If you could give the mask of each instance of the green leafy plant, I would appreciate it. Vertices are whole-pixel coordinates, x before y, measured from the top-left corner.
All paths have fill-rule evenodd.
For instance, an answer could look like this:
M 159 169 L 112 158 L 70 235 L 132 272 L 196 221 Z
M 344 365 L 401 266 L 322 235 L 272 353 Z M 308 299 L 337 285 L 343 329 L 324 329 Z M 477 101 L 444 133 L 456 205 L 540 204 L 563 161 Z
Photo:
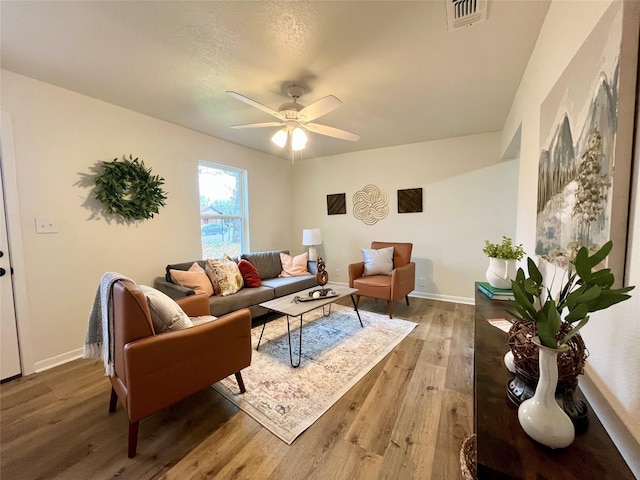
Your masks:
M 482 251 L 489 257 L 508 260 L 520 260 L 524 255 L 522 244 L 514 246 L 510 237 L 504 236 L 503 235 L 501 243 L 492 243 L 488 240 L 485 241 L 485 245 Z
M 164 179 L 157 175 L 151 175 L 151 169 L 146 168 L 143 161 L 130 155 L 128 160 L 124 156 L 122 162 L 115 159 L 111 162 L 102 162 L 103 172 L 95 178 L 95 196 L 106 208 L 107 213 L 119 215 L 129 221 L 149 219 L 159 212 L 159 208 L 165 205 L 166 193 L 161 187 L 164 183 Z
M 580 248 L 575 257 L 570 263 L 567 279 L 554 300 L 548 288 L 544 286 L 543 276 L 532 259 L 527 257 L 528 277 L 520 267 L 515 280 L 511 280 L 514 299 L 510 303 L 514 310 L 509 312 L 521 321 L 535 322 L 541 344 L 551 348 L 556 348 L 566 343 L 589 321 L 589 313 L 605 309 L 631 297 L 627 293 L 635 287 L 633 286 L 612 289 L 615 279 L 613 273 L 607 268 L 592 270 L 608 256 L 613 246 L 610 240 L 591 256 L 586 247 Z M 573 326 L 562 338 L 558 338 L 565 309 L 568 313 L 563 321 Z

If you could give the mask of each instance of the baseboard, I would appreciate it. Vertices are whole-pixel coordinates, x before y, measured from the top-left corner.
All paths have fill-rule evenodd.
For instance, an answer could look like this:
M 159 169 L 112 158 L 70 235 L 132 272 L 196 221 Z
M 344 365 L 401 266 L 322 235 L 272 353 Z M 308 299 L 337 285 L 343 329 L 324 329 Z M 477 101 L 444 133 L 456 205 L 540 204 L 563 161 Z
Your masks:
M 413 290 L 409 295 L 409 297 L 421 298 L 425 299 L 443 301 L 447 302 L 474 305 L 476 301 L 472 298 L 462 297 L 420 292 Z M 340 282 L 332 280 L 331 282 L 341 285 L 348 286 L 348 282 Z
M 593 409 L 622 456 L 635 476 L 640 479 L 640 442 L 635 438 L 590 377 L 589 374 L 589 367 L 587 362 L 584 375 L 579 380 L 579 386 Z
M 35 372 L 38 373 L 49 369 L 69 362 L 83 357 L 83 348 L 79 348 L 68 352 L 64 353 L 41 361 L 35 362 Z
M 461 297 L 446 295 L 418 292 L 414 291 L 408 295 L 412 297 L 441 301 L 455 303 L 474 305 L 475 303 L 474 298 Z

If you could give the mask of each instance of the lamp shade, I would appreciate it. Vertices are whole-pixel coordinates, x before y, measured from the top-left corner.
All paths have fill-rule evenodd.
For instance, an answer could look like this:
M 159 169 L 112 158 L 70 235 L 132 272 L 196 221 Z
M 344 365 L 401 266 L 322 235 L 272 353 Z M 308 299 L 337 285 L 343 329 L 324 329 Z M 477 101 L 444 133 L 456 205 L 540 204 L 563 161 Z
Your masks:
M 287 131 L 284 129 L 280 129 L 282 130 L 279 130 L 274 134 L 271 141 L 280 147 L 284 147 L 287 141 L 288 137 Z
M 295 128 L 292 133 L 292 150 L 296 151 L 304 149 L 306 145 L 307 137 L 304 131 L 300 128 Z
M 321 233 L 319 228 L 314 228 L 310 229 L 303 229 L 302 245 L 307 246 L 321 245 L 322 241 Z

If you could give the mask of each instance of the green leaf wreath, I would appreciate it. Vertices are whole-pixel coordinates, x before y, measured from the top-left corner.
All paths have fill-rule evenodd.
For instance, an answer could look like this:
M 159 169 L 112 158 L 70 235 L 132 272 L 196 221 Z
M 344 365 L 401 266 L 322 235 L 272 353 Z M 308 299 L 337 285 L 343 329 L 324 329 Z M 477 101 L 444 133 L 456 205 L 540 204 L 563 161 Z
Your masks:
M 151 175 L 151 169 L 146 168 L 143 161 L 130 155 L 128 160 L 125 156 L 120 162 L 117 158 L 110 162 L 102 162 L 103 172 L 95 178 L 95 196 L 106 208 L 107 213 L 121 216 L 126 220 L 131 221 L 149 219 L 159 212 L 159 208 L 165 205 L 166 193 L 162 188 L 165 179 L 157 175 Z

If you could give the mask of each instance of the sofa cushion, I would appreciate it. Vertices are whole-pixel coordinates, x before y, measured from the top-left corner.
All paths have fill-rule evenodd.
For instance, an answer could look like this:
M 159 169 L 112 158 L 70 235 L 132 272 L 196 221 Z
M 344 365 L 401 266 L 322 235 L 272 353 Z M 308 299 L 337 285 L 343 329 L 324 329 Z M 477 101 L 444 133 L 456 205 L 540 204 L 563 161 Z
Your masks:
M 238 263 L 238 267 L 241 273 L 246 287 L 254 288 L 261 286 L 261 282 L 260 275 L 257 269 L 248 261 L 242 258 Z
M 282 277 L 292 277 L 297 276 L 310 275 L 310 273 L 307 269 L 308 256 L 308 252 L 304 252 L 304 253 L 293 257 L 285 253 L 280 253 L 280 259 L 282 266 L 282 270 L 279 276 Z
M 234 294 L 240 290 L 244 285 L 242 276 L 236 262 L 226 255 L 219 259 L 207 259 L 205 270 L 211 281 L 215 295 L 225 296 Z
M 264 286 L 253 288 L 244 288 L 232 295 L 226 296 L 212 296 L 209 300 L 211 315 L 220 316 L 244 308 L 246 308 L 274 299 L 274 289 Z
M 275 297 L 279 297 L 317 286 L 318 284 L 315 275 L 304 275 L 306 276 L 286 277 L 279 277 L 271 279 L 266 279 L 262 281 L 263 286 L 273 288 Z
M 282 270 L 282 267 L 280 259 L 280 253 L 290 254 L 288 250 L 280 250 L 278 251 L 272 251 L 248 253 L 242 254 L 241 258 L 250 262 L 259 272 L 261 280 L 278 277 Z
M 167 331 L 172 331 L 179 330 L 193 326 L 192 322 L 187 315 L 175 301 L 160 291 L 148 286 L 143 285 L 139 285 L 140 290 L 144 293 L 148 304 L 154 329 L 157 334 L 163 333 Z
M 374 249 L 362 249 L 362 253 L 364 261 L 364 276 L 373 275 L 391 275 L 393 270 L 393 257 L 394 247 L 386 247 L 388 248 Z
M 178 285 L 193 289 L 196 294 L 205 294 L 210 297 L 214 293 L 212 284 L 204 269 L 195 261 L 187 271 L 176 269 L 170 269 L 169 271 L 172 281 Z

